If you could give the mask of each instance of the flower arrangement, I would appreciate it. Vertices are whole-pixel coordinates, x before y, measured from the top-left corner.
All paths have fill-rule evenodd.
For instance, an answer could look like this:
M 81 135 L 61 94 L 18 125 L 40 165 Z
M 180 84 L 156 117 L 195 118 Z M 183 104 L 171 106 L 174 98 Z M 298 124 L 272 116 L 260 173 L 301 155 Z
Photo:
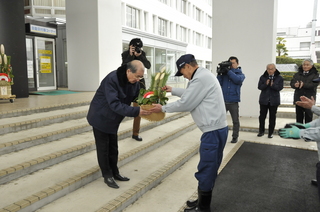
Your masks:
M 0 79 L 1 81 L 5 81 L 7 82 L 11 85 L 13 85 L 13 78 L 14 76 L 12 72 L 11 60 L 11 56 L 7 56 L 5 53 L 5 49 L 3 44 L 1 44 L 0 47 Z
M 165 86 L 169 76 L 170 76 L 170 72 L 165 70 L 163 67 L 162 71 L 152 75 L 151 78 L 151 83 L 150 88 L 146 90 L 146 89 L 141 88 L 137 99 L 137 103 L 140 105 L 152 105 L 153 103 L 158 104 L 165 105 L 168 100 L 166 96 L 166 91 L 162 90 L 162 87 Z
M 149 110 L 154 106 L 151 104 L 158 104 L 165 105 L 168 100 L 166 96 L 166 91 L 162 90 L 162 86 L 163 88 L 165 86 L 169 76 L 170 76 L 170 72 L 165 70 L 165 68 L 163 68 L 159 73 L 151 75 L 151 83 L 150 88 L 146 90 L 146 89 L 141 88 L 137 99 L 137 103 L 145 110 Z M 152 113 L 151 115 L 141 116 L 141 117 L 150 121 L 158 121 L 162 120 L 165 116 L 165 113 L 161 112 L 159 113 Z

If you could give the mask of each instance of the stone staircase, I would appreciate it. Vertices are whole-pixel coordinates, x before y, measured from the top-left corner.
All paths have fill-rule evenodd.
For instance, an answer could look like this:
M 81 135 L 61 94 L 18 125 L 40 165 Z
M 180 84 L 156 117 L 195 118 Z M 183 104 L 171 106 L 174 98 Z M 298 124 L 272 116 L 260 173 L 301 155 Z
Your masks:
M 119 167 L 123 174 L 131 178 L 130 182 L 120 183 L 121 189 L 111 189 L 104 184 L 97 162 L 94 140 L 91 129 L 85 118 L 89 106 L 89 102 L 76 104 L 67 104 L 50 108 L 39 108 L 32 110 L 24 110 L 1 114 L 0 135 L 0 211 L 99 211 L 120 211 L 134 202 L 149 190 L 155 187 L 168 176 L 177 170 L 191 158 L 197 154 L 201 132 L 196 128 L 189 113 L 177 113 L 167 114 L 165 119 L 159 122 L 150 122 L 142 119 L 141 128 L 141 134 L 144 139 L 141 143 L 131 139 L 132 118 L 126 118 L 120 126 L 119 135 Z M 82 195 L 86 201 L 75 201 L 72 196 Z M 194 188 L 189 196 L 185 196 L 186 200 L 195 190 Z
M 90 102 L 78 102 L 49 107 L 18 111 L 0 114 L 1 121 L 0 126 L 0 212 L 29 211 L 47 212 L 66 211 L 88 212 L 93 211 L 124 211 L 128 212 L 143 211 L 183 211 L 185 201 L 191 197 L 195 197 L 197 182 L 193 175 L 199 159 L 197 154 L 201 132 L 195 125 L 189 113 L 168 113 L 163 121 L 157 122 L 150 122 L 142 119 L 141 128 L 142 143 L 131 139 L 132 118 L 126 118 L 120 126 L 119 133 L 119 161 L 120 173 L 132 179 L 127 182 L 118 182 L 120 189 L 113 189 L 104 184 L 97 162 L 93 134 L 85 118 Z M 240 129 L 245 132 L 256 133 L 257 128 L 247 126 Z M 228 143 L 226 149 L 236 148 L 237 145 Z M 175 97 L 170 97 L 170 101 L 174 101 Z

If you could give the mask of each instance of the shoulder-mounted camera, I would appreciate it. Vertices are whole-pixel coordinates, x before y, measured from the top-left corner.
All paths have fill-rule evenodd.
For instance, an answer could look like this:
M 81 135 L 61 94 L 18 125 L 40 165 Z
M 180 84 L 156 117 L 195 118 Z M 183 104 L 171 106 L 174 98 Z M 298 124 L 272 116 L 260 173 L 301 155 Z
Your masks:
M 218 75 L 219 75 L 228 74 L 226 73 L 230 70 L 230 66 L 233 64 L 231 62 L 227 61 L 222 61 L 222 62 L 218 64 L 217 70 L 216 70 Z

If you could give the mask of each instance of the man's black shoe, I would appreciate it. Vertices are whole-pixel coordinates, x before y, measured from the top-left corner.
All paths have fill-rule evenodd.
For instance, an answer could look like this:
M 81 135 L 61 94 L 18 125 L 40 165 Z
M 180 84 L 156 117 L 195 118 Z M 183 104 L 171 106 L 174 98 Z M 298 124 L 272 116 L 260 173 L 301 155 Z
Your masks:
M 317 186 L 318 186 L 317 180 L 316 179 L 312 179 L 311 182 L 312 185 Z
M 268 135 L 268 138 L 273 138 L 273 135 Z
M 231 143 L 237 143 L 238 139 L 239 138 L 233 138 L 231 141 Z
M 111 178 L 104 178 L 104 182 L 110 187 L 113 188 L 117 188 L 115 189 L 119 188 L 118 184 L 115 182 L 113 177 L 109 177 Z
M 263 132 L 259 132 L 257 136 L 260 137 L 261 137 L 265 134 Z
M 115 176 L 114 174 L 114 179 L 120 181 L 129 181 L 130 179 L 126 177 L 119 175 L 121 174 L 116 174 Z
M 137 135 L 132 135 L 132 138 L 138 141 L 142 141 L 142 139 L 139 135 L 135 136 Z

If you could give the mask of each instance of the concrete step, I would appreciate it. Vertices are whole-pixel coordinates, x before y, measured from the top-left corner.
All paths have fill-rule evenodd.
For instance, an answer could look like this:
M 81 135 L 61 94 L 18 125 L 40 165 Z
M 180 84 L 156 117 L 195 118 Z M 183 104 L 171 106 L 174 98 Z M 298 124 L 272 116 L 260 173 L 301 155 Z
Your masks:
M 3 194 L 9 197 L 13 193 L 18 195 L 12 196 L 12 200 L 8 198 L 0 200 L 0 208 L 3 207 L 9 211 L 14 210 L 29 211 L 45 205 L 50 202 L 73 191 L 86 184 L 100 177 L 101 175 L 96 160 L 96 154 L 94 150 L 90 152 L 42 170 L 35 172 L 31 175 L 24 176 L 0 186 L 0 190 L 5 191 Z M 135 142 L 130 138 L 128 138 L 129 142 L 139 146 L 131 146 L 132 149 L 120 155 L 119 164 L 129 162 L 142 155 L 166 143 L 185 132 L 196 127 L 189 116 L 189 125 L 183 118 L 179 119 L 175 118 L 172 124 L 168 125 L 164 124 L 156 126 L 159 128 L 166 128 L 166 131 L 159 131 L 161 135 L 165 134 L 170 136 L 164 137 L 159 136 L 158 139 L 154 139 L 155 132 L 153 129 L 151 139 L 144 138 L 144 142 Z M 126 121 L 123 126 L 127 129 L 121 129 L 124 131 L 131 131 L 132 125 L 132 121 Z M 183 123 L 184 127 L 177 128 L 181 125 L 181 121 Z M 62 166 L 59 164 L 69 164 Z M 119 145 L 123 143 L 122 140 Z
M 91 102 L 87 100 L 85 101 L 79 101 L 69 102 L 62 104 L 61 103 L 57 104 L 53 103 L 52 105 L 48 106 L 43 106 L 37 107 L 35 104 L 34 107 L 28 107 L 28 105 L 24 105 L 26 109 L 17 109 L 0 111 L 0 119 L 15 117 L 24 116 L 38 113 L 51 112 L 55 110 L 67 109 L 70 108 L 84 106 L 88 106 Z M 16 101 L 14 105 L 12 106 L 13 108 L 16 104 L 18 108 L 19 106 L 19 101 Z M 53 97 L 52 100 L 56 98 L 60 98 L 62 97 Z M 64 97 L 62 98 L 67 98 L 68 97 Z
M 119 182 L 120 189 L 111 189 L 105 185 L 102 178 L 98 179 L 67 196 L 63 197 L 52 203 L 36 211 L 42 211 L 51 212 L 59 210 L 60 207 L 67 211 L 106 211 L 110 210 L 115 211 L 121 211 L 142 196 L 143 194 L 157 186 L 168 176 L 175 171 L 179 171 L 179 167 L 186 162 L 190 158 L 197 153 L 199 144 L 198 140 L 201 133 L 198 129 L 195 129 L 167 143 L 160 146 L 156 149 L 122 166 L 120 170 L 124 175 L 132 179 L 128 182 Z M 150 134 L 155 134 L 157 137 L 163 135 L 167 130 L 161 132 L 157 127 L 157 132 L 149 132 Z M 85 200 L 89 204 L 80 204 Z M 190 192 L 194 192 L 191 188 Z M 70 204 L 71 200 L 74 204 Z
M 16 117 L 6 118 L 1 119 L 0 131 L 0 135 L 1 135 L 14 132 L 20 132 L 18 131 L 29 129 L 36 128 L 56 123 L 60 123 L 71 119 L 77 119 L 85 117 L 87 113 L 88 109 L 88 105 L 84 106 L 52 111 L 50 112 L 50 116 L 48 116 L 48 112 L 45 112 L 28 115 Z
M 94 141 L 92 138 L 91 126 L 88 125 L 85 118 L 78 120 L 74 120 L 58 124 L 51 125 L 47 127 L 32 129 L 42 133 L 42 134 L 27 138 L 22 140 L 27 142 L 19 142 L 12 141 L 2 144 L 4 145 L 17 143 L 16 145 L 6 146 L 4 148 L 0 148 L 0 151 L 5 152 L 11 150 L 19 149 L 22 151 L 13 152 L 7 153 L 9 154 L 0 155 L 0 167 L 4 167 L 0 169 L 0 184 L 2 184 L 38 170 L 42 169 L 77 156 L 89 151 L 95 149 Z M 132 127 L 130 130 L 130 123 L 132 126 L 132 120 L 128 119 L 128 124 L 122 124 L 118 135 L 119 139 L 125 138 L 132 135 Z M 142 119 L 140 132 L 153 128 L 159 124 L 155 122 L 152 123 Z M 177 113 L 168 115 L 160 122 L 165 123 L 185 115 L 187 113 Z M 32 133 L 31 130 L 23 132 L 19 132 L 18 134 L 23 135 L 27 133 Z M 7 137 L 11 138 L 16 137 L 11 134 L 2 137 Z M 10 167 L 7 167 L 7 161 L 10 161 Z M 62 130 L 55 131 L 56 128 L 62 128 Z M 32 148 L 26 148 L 29 143 L 28 147 L 35 146 Z M 67 129 L 66 126 L 73 126 Z M 82 133 L 86 131 L 91 131 L 87 133 Z M 127 126 L 126 128 L 122 128 L 122 126 Z M 29 161 L 25 159 L 29 157 Z

